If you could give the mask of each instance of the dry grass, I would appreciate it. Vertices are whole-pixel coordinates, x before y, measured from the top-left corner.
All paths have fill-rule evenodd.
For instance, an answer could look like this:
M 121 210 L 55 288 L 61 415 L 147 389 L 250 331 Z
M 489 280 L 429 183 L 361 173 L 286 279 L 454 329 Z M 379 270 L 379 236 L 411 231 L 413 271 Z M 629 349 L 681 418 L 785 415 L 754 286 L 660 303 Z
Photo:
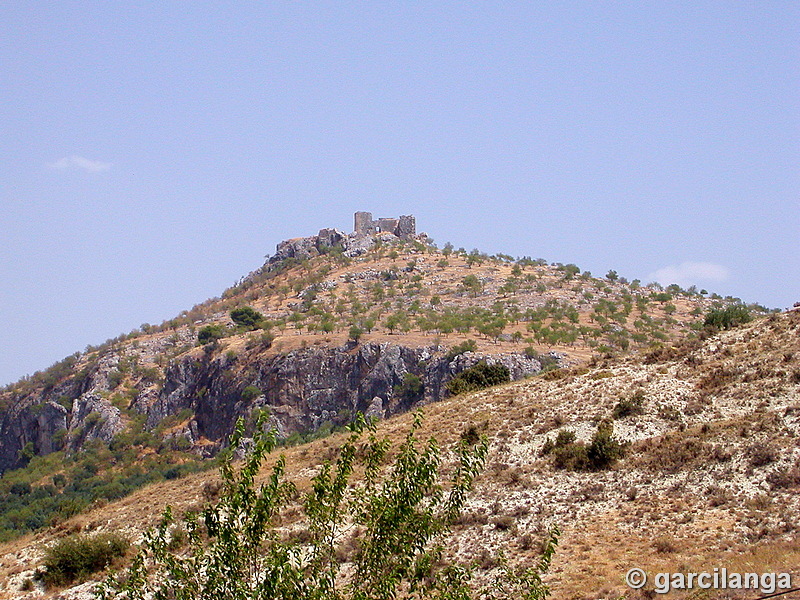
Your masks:
M 549 526 L 560 525 L 563 533 L 550 576 L 555 598 L 637 598 L 622 581 L 627 570 L 636 565 L 652 573 L 725 567 L 730 570 L 796 570 L 800 560 L 800 534 L 796 517 L 800 512 L 800 389 L 787 375 L 800 368 L 797 318 L 784 315 L 712 338 L 698 348 L 655 362 L 633 357 L 561 372 L 560 377 L 538 377 L 427 405 L 420 438 L 435 436 L 444 450 L 467 431 L 487 435 L 492 440 L 488 464 L 465 511 L 456 524 L 450 549 L 475 563 L 489 576 L 494 565 L 493 551 L 503 548 L 510 560 L 533 565 L 540 540 Z M 38 551 L 44 543 L 73 532 L 121 530 L 132 537 L 154 523 L 167 500 L 180 513 L 214 497 L 215 473 L 203 473 L 146 487 L 124 499 L 70 519 L 62 526 L 0 546 L 0 581 L 18 582 L 36 564 Z M 562 428 L 574 432 L 578 440 L 587 441 L 600 420 L 609 417 L 618 400 L 637 390 L 645 395 L 644 414 L 627 416 L 615 422 L 615 435 L 630 443 L 627 457 L 612 470 L 594 473 L 557 472 L 538 452 L 546 439 Z M 285 450 L 289 474 L 306 491 L 317 463 L 334 457 L 342 437 L 338 435 Z M 379 423 L 379 433 L 397 444 L 405 437 L 413 416 L 403 415 Z M 724 377 L 722 385 L 713 384 L 714 394 L 705 395 L 711 373 L 728 373 L 740 368 L 735 377 Z M 0 598 L 23 598 L 23 592 L 5 589 Z M 341 548 L 342 561 L 354 551 L 353 540 Z

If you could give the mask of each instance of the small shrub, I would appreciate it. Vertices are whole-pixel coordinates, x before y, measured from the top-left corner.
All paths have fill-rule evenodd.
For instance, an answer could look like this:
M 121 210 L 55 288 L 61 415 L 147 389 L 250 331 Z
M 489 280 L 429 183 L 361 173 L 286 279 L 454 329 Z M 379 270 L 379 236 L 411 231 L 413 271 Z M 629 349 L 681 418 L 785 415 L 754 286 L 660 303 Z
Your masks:
M 557 435 L 555 441 L 548 438 L 543 446 L 541 450 L 541 455 L 544 456 L 551 453 L 556 449 L 563 448 L 571 444 L 574 444 L 576 440 L 576 436 L 573 431 L 565 430 L 560 430 Z
M 464 441 L 469 447 L 471 447 L 479 443 L 480 439 L 480 435 L 475 425 L 470 425 L 464 429 L 460 435 L 460 439 Z
M 521 536 L 518 541 L 520 550 L 527 551 L 534 547 L 535 543 L 534 537 L 530 533 L 526 533 Z
M 796 487 L 800 486 L 800 460 L 798 460 L 793 467 L 772 472 L 766 478 L 771 485 L 773 489 L 783 489 Z
M 776 461 L 778 457 L 778 452 L 773 446 L 766 444 L 757 444 L 752 446 L 749 450 L 750 465 L 753 467 L 763 467 Z
M 109 372 L 108 377 L 108 383 L 109 389 L 113 390 L 117 388 L 121 384 L 125 377 L 125 375 L 120 369 L 114 369 Z
M 262 391 L 257 387 L 252 385 L 249 385 L 242 390 L 240 398 L 244 402 L 250 402 L 262 395 Z
M 86 416 L 85 421 L 85 427 L 90 428 L 97 424 L 101 419 L 101 414 L 96 411 L 92 411 Z
M 613 425 L 610 423 L 602 423 L 599 427 L 587 449 L 587 456 L 589 461 L 589 465 L 592 470 L 600 470 L 608 468 L 618 459 L 624 455 L 624 446 L 613 438 Z
M 752 315 L 746 306 L 739 304 L 733 304 L 723 308 L 718 308 L 710 310 L 706 315 L 704 325 L 709 328 L 718 330 L 734 328 L 749 322 L 752 320 Z
M 673 553 L 677 551 L 677 547 L 673 539 L 665 536 L 662 536 L 653 541 L 653 546 L 656 552 L 664 554 L 669 553 Z
M 203 345 L 206 345 L 217 341 L 227 336 L 227 330 L 221 325 L 215 324 L 213 325 L 208 325 L 201 328 L 198 333 L 198 342 Z
M 406 373 L 402 384 L 395 386 L 394 390 L 395 394 L 407 402 L 414 402 L 419 400 L 422 398 L 424 391 L 424 384 L 420 377 L 412 373 Z
M 474 352 L 477 347 L 477 342 L 473 339 L 469 339 L 462 343 L 454 346 L 448 351 L 447 357 L 448 361 L 452 360 L 457 356 L 466 352 Z
M 618 459 L 624 455 L 625 446 L 613 438 L 613 425 L 609 422 L 603 422 L 599 427 L 589 445 L 575 441 L 575 436 L 573 432 L 563 430 L 559 432 L 555 442 L 546 442 L 541 454 L 554 454 L 554 468 L 577 471 L 595 471 L 607 469 Z
M 250 330 L 257 329 L 264 320 L 264 316 L 259 312 L 248 306 L 233 309 L 230 313 L 230 317 L 235 324 L 243 329 Z
M 553 452 L 555 459 L 554 464 L 555 468 L 564 470 L 581 471 L 589 469 L 589 462 L 586 444 L 579 442 L 575 442 L 561 447 L 555 448 Z
M 486 388 L 492 386 L 510 382 L 510 373 L 508 368 L 501 364 L 490 365 L 483 360 L 475 365 L 461 372 L 446 384 L 446 388 L 451 395 L 457 395 L 468 392 Z
M 515 526 L 515 520 L 512 516 L 508 515 L 501 515 L 503 516 L 498 516 L 492 519 L 492 523 L 497 530 L 504 531 L 511 529 Z
M 623 399 L 619 401 L 612 411 L 612 415 L 614 419 L 619 419 L 633 415 L 641 415 L 644 411 L 644 400 L 645 400 L 643 391 L 638 390 L 629 398 Z
M 114 559 L 124 556 L 129 546 L 129 541 L 121 535 L 112 533 L 105 533 L 92 536 L 74 535 L 62 539 L 46 549 L 44 559 L 45 571 L 42 578 L 46 585 L 64 585 L 92 574 L 108 566 Z

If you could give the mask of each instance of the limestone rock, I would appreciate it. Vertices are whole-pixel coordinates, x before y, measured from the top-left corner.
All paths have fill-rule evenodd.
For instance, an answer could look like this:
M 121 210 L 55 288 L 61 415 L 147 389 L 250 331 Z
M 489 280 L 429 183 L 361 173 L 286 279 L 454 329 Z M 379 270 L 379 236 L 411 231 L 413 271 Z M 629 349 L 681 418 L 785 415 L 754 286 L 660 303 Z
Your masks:
M 376 396 L 369 405 L 366 410 L 364 414 L 365 418 L 375 418 L 380 419 L 384 418 L 383 400 L 378 396 Z

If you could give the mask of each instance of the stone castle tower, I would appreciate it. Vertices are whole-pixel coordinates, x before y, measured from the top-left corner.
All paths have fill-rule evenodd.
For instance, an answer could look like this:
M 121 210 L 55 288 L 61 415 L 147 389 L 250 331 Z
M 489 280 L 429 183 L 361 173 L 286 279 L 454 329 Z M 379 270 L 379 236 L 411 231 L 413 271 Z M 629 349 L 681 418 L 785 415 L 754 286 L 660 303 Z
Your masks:
M 354 214 L 354 232 L 358 235 L 373 235 L 377 233 L 386 232 L 391 233 L 403 239 L 407 239 L 416 235 L 416 230 L 415 217 L 412 215 L 401 215 L 399 219 L 391 218 L 380 218 L 375 220 L 370 212 L 359 211 Z

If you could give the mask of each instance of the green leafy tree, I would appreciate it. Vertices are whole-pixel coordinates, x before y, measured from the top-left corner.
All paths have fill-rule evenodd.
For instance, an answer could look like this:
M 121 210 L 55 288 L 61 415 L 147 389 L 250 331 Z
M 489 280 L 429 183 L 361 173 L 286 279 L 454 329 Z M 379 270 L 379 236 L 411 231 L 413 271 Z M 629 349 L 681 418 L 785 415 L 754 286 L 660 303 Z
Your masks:
M 483 290 L 483 285 L 481 281 L 473 273 L 464 277 L 462 281 L 462 285 L 464 289 L 468 292 L 471 297 L 475 297 Z
M 746 306 L 739 304 L 733 304 L 723 308 L 716 308 L 711 310 L 707 313 L 703 324 L 710 329 L 730 329 L 746 323 L 752 320 L 752 315 Z
M 407 315 L 403 312 L 399 312 L 389 315 L 386 320 L 385 323 L 386 328 L 390 330 L 390 334 L 394 333 L 395 329 L 399 329 L 404 330 L 408 327 L 408 322 Z
M 285 460 L 280 456 L 266 482 L 257 487 L 255 480 L 265 456 L 275 447 L 274 433 L 261 434 L 263 421 L 258 422 L 250 450 L 240 468 L 235 470 L 231 458 L 244 436 L 245 428 L 240 420 L 221 465 L 222 493 L 218 503 L 207 507 L 200 517 L 189 512 L 182 523 L 188 545 L 177 551 L 173 542 L 175 525 L 171 510 L 166 508 L 159 526 L 148 535 L 129 569 L 118 578 L 110 577 L 96 591 L 100 599 L 144 600 L 150 598 L 181 600 L 252 600 L 263 598 L 301 600 L 389 600 L 398 597 L 463 600 L 499 598 L 541 600 L 550 594 L 540 577 L 550 564 L 559 531 L 554 530 L 536 567 L 515 570 L 504 564 L 497 579 L 481 591 L 471 588 L 471 568 L 446 564 L 443 538 L 459 514 L 474 480 L 485 463 L 488 445 L 485 436 L 473 444 L 462 438 L 455 448 L 456 464 L 446 485 L 440 481 L 439 469 L 442 452 L 433 439 L 421 445 L 415 434 L 422 421 L 418 413 L 391 466 L 384 468 L 391 444 L 376 436 L 374 425 L 357 418 L 334 463 L 325 463 L 313 479 L 311 489 L 302 502 L 307 528 L 305 536 L 287 537 L 274 528 L 297 490 L 284 480 Z M 338 559 L 343 545 L 355 541 L 356 550 L 349 565 Z M 363 472 L 363 485 L 352 484 L 355 471 Z
M 198 333 L 198 342 L 203 345 L 215 342 L 227 336 L 229 332 L 222 325 L 216 324 L 208 325 L 201 328 Z
M 446 384 L 446 388 L 450 394 L 455 395 L 481 389 L 495 385 L 510 382 L 510 373 L 508 368 L 501 364 L 496 364 L 490 365 L 485 361 L 480 361 L 475 365 L 463 371 L 457 375 Z
M 349 330 L 348 335 L 350 340 L 357 344 L 364 332 L 363 329 L 356 325 L 352 325 Z
M 234 323 L 241 328 L 250 330 L 258 328 L 264 320 L 264 316 L 253 308 L 248 306 L 241 307 L 231 310 L 230 315 L 231 318 Z
M 394 390 L 399 397 L 408 402 L 414 402 L 422 398 L 424 391 L 424 383 L 420 377 L 412 373 L 406 373 L 403 382 L 395 387 Z
M 476 264 L 480 265 L 483 261 L 483 256 L 478 249 L 473 249 L 469 254 L 466 261 L 469 268 Z

